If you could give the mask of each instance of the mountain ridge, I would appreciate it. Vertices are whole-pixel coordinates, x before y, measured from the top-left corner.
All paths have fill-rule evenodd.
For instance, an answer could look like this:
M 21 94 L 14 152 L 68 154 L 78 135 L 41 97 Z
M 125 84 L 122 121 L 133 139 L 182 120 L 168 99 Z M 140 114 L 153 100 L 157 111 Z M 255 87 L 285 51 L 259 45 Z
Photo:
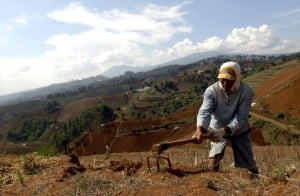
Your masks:
M 126 65 L 124 69 L 122 67 L 124 66 L 113 66 L 116 68 L 111 68 L 112 71 L 118 69 L 122 70 L 118 72 L 119 76 L 110 78 L 105 76 L 101 74 L 96 76 L 92 76 L 84 79 L 49 85 L 44 87 L 28 90 L 23 91 L 0 96 L 0 106 L 4 106 L 8 104 L 13 104 L 22 101 L 38 99 L 39 97 L 43 97 L 55 93 L 59 93 L 65 91 L 71 90 L 75 90 L 81 87 L 84 87 L 90 84 L 95 83 L 99 83 L 112 79 L 116 78 L 116 80 L 119 80 L 120 76 L 124 76 L 124 73 L 128 72 L 137 73 L 146 72 L 165 67 L 180 65 L 186 63 L 185 65 L 191 64 L 205 59 L 208 59 L 206 62 L 209 63 L 209 59 L 218 56 L 226 56 L 227 54 L 229 60 L 235 56 L 239 56 L 239 60 L 243 60 L 241 57 L 245 56 L 247 61 L 254 57 L 258 57 L 273 58 L 269 55 L 256 55 L 250 54 L 246 55 L 236 54 L 228 54 L 216 51 L 208 51 L 210 52 L 197 53 L 190 55 L 171 61 L 154 66 L 142 66 L 144 67 L 132 66 Z M 274 54 L 274 58 L 278 56 L 278 54 Z M 109 73 L 108 69 L 105 73 Z M 296 52 L 292 54 L 297 54 Z M 160 69 L 159 71 L 164 71 Z M 122 74 L 120 73 L 125 72 Z

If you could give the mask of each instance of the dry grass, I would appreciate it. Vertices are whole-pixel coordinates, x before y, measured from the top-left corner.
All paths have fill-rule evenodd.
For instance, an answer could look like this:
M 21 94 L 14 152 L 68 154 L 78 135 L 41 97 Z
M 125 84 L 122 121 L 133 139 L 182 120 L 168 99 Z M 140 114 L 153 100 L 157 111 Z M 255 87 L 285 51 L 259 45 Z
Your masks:
M 68 165 L 68 156 L 47 157 L 39 156 L 35 154 L 29 154 L 25 156 L 0 156 L 0 177 L 1 195 L 12 193 L 28 195 L 49 195 L 49 193 L 56 195 L 173 195 L 177 193 L 181 195 L 205 194 L 210 195 L 267 195 L 275 192 L 272 187 L 277 187 L 277 192 L 281 193 L 286 192 L 295 194 L 299 190 L 295 187 L 300 181 L 300 146 L 289 147 L 285 146 L 278 146 L 254 147 L 254 153 L 260 173 L 260 178 L 254 181 L 249 179 L 249 175 L 246 170 L 240 169 L 236 169 L 232 167 L 233 160 L 231 147 L 227 148 L 224 158 L 221 163 L 221 169 L 219 173 L 208 172 L 207 167 L 207 161 L 208 149 L 199 149 L 194 146 L 190 146 L 183 149 L 175 148 L 171 148 L 162 154 L 169 157 L 173 166 L 173 170 L 167 169 L 167 162 L 161 161 L 161 172 L 156 172 L 154 163 L 152 172 L 148 171 L 146 160 L 150 152 L 126 153 L 112 153 L 108 160 L 105 154 L 102 154 L 80 157 L 80 163 L 87 168 L 86 172 L 77 174 L 68 178 L 63 181 L 59 181 L 64 168 Z M 127 160 L 133 163 L 143 163 L 142 167 L 131 173 L 127 173 L 128 170 L 114 171 L 110 168 L 111 161 L 121 161 Z

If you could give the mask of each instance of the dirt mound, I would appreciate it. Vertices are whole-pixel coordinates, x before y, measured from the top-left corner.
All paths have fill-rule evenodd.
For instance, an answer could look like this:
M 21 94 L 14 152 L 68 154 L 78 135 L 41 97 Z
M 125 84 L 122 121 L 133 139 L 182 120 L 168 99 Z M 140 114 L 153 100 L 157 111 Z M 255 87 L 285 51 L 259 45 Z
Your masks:
M 110 164 L 109 169 L 116 172 L 117 171 L 124 171 L 126 176 L 131 176 L 137 172 L 142 166 L 142 163 L 138 161 L 138 162 L 131 161 L 126 159 L 122 159 L 124 160 L 119 161 L 114 160 L 110 161 Z
M 77 174 L 77 173 L 81 173 L 85 172 L 86 168 L 82 165 L 80 163 L 79 159 L 76 155 L 72 154 L 70 155 L 69 166 L 65 169 L 63 171 L 62 178 L 58 181 L 62 181 L 68 178 Z

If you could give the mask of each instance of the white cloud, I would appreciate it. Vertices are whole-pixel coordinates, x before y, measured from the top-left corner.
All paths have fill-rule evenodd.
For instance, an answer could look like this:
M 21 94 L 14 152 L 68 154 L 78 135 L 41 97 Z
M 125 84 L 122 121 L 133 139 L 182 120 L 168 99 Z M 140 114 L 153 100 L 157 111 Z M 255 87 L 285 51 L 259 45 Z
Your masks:
M 97 13 L 93 13 L 79 3 L 71 3 L 65 8 L 61 9 L 57 9 L 50 13 L 48 13 L 48 17 L 61 22 L 70 23 L 84 24 L 90 26 L 96 26 L 101 23 L 98 19 Z
M 292 52 L 295 50 L 295 45 L 291 41 L 287 40 L 281 40 L 272 30 L 268 25 L 262 25 L 257 28 L 249 26 L 249 27 L 236 28 L 231 31 L 226 38 L 212 37 L 207 39 L 202 42 L 194 43 L 190 40 L 186 38 L 182 41 L 175 44 L 170 48 L 165 50 L 154 50 L 152 55 L 154 59 L 158 59 L 161 61 L 171 60 L 185 56 L 189 54 L 200 52 L 216 50 L 216 51 L 220 51 L 236 53 L 245 53 L 258 54 L 269 53 Z
M 22 15 L 18 17 L 15 19 L 15 22 L 18 24 L 24 25 L 28 23 L 28 20 L 26 16 L 24 15 Z
M 165 7 L 154 5 L 148 5 L 141 13 L 149 18 L 158 19 L 169 19 L 182 22 L 182 17 L 185 13 L 181 11 L 182 6 L 191 2 L 182 2 L 184 3 L 171 7 Z
M 0 61 L 1 66 L 0 81 L 0 87 L 1 91 L 0 94 L 13 92 L 43 86 L 50 83 L 52 78 L 50 70 L 47 66 L 43 66 L 44 62 L 39 59 L 33 58 L 6 59 L 1 58 Z
M 53 47 L 45 52 L 41 57 L 20 59 L 0 59 L 1 70 L 0 75 L 0 94 L 13 92 L 66 81 L 73 79 L 79 79 L 99 74 L 114 65 L 153 65 L 158 64 L 194 53 L 212 50 L 220 50 L 226 52 L 249 53 L 259 53 L 288 52 L 293 51 L 293 44 L 287 40 L 281 40 L 272 30 L 268 25 L 263 25 L 259 27 L 250 27 L 234 28 L 225 38 L 217 37 L 210 37 L 202 41 L 193 40 L 186 38 L 167 49 L 157 49 L 153 50 L 152 54 L 146 54 L 160 44 L 168 42 L 178 34 L 186 34 L 192 32 L 192 27 L 185 23 L 182 8 L 187 2 L 169 7 L 153 5 L 144 6 L 136 13 L 117 9 L 102 12 L 91 10 L 79 3 L 72 3 L 63 8 L 55 10 L 47 15 L 49 18 L 57 22 L 66 23 L 70 25 L 85 25 L 87 28 L 76 33 L 69 33 L 67 32 L 50 36 L 44 43 Z M 27 20 L 26 16 L 21 16 L 18 21 L 21 24 L 26 24 Z
M 182 33 L 187 33 L 191 31 L 192 27 L 185 25 L 182 17 L 186 14 L 180 11 L 185 3 L 169 7 L 165 7 L 153 5 L 143 7 L 141 11 L 137 13 L 130 13 L 126 11 L 121 11 L 116 9 L 103 12 L 95 12 L 90 10 L 79 3 L 73 3 L 62 9 L 57 9 L 47 15 L 49 17 L 60 22 L 85 25 L 91 28 L 77 34 L 68 34 L 66 33 L 54 35 L 48 39 L 46 43 L 55 47 L 55 49 L 46 53 L 48 57 L 52 55 L 51 59 L 61 59 L 57 64 L 73 64 L 68 60 L 79 54 L 88 56 L 85 60 L 78 60 L 84 64 L 82 61 L 87 61 L 96 64 L 99 70 L 104 70 L 114 65 L 124 64 L 133 65 L 143 65 L 147 63 L 143 46 L 152 46 L 170 40 L 175 34 Z M 62 58 L 58 56 L 63 55 Z
M 253 27 L 239 28 L 233 29 L 233 31 L 227 36 L 226 41 L 227 47 L 230 52 L 253 53 L 259 54 L 264 53 L 274 53 L 287 52 L 291 52 L 295 49 L 295 45 L 291 41 L 285 40 L 281 40 L 272 30 L 268 25 L 262 25 L 257 28 Z
M 15 59 L 0 59 L 0 63 L 2 68 L 0 82 L 0 94 L 13 92 L 22 90 L 75 79 L 79 79 L 99 74 L 114 65 L 144 65 L 148 63 L 148 57 L 142 46 L 152 46 L 171 39 L 175 34 L 182 33 L 186 33 L 191 31 L 191 27 L 184 24 L 182 17 L 184 13 L 180 11 L 183 4 L 171 7 L 149 6 L 144 7 L 137 13 L 132 13 L 115 9 L 103 12 L 96 12 L 89 9 L 78 3 L 71 3 L 66 7 L 61 9 L 57 9 L 47 15 L 49 18 L 59 22 L 84 25 L 90 28 L 86 30 L 75 34 L 64 33 L 53 35 L 46 40 L 46 44 L 53 46 L 51 50 L 47 50 L 42 56 L 37 58 Z M 26 24 L 27 18 L 23 15 L 16 20 L 19 24 Z
M 79 3 L 73 3 L 64 9 L 56 10 L 53 12 L 48 14 L 49 17 L 56 20 L 61 22 L 70 23 L 83 24 L 89 26 L 95 30 L 105 32 L 111 34 L 120 34 L 128 32 L 133 32 L 142 35 L 146 34 L 148 38 L 159 32 L 167 34 L 161 37 L 169 37 L 177 33 L 183 32 L 187 32 L 191 31 L 191 27 L 182 24 L 181 22 L 183 21 L 182 17 L 185 13 L 179 12 L 183 4 L 171 7 L 166 7 L 156 6 L 150 5 L 149 7 L 145 7 L 140 13 L 130 13 L 125 11 L 121 11 L 116 9 L 110 11 L 106 11 L 101 13 L 92 12 L 85 7 Z M 158 39 L 153 41 L 157 43 L 162 39 Z

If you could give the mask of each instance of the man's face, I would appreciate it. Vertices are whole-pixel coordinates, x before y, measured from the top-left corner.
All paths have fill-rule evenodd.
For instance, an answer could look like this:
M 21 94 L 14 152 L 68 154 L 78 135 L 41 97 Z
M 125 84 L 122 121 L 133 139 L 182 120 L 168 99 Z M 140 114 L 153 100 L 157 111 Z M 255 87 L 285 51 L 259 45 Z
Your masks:
M 233 85 L 234 85 L 235 81 L 236 80 L 230 80 L 222 78 L 220 79 L 221 83 L 221 84 L 223 88 L 226 92 L 229 92 Z

